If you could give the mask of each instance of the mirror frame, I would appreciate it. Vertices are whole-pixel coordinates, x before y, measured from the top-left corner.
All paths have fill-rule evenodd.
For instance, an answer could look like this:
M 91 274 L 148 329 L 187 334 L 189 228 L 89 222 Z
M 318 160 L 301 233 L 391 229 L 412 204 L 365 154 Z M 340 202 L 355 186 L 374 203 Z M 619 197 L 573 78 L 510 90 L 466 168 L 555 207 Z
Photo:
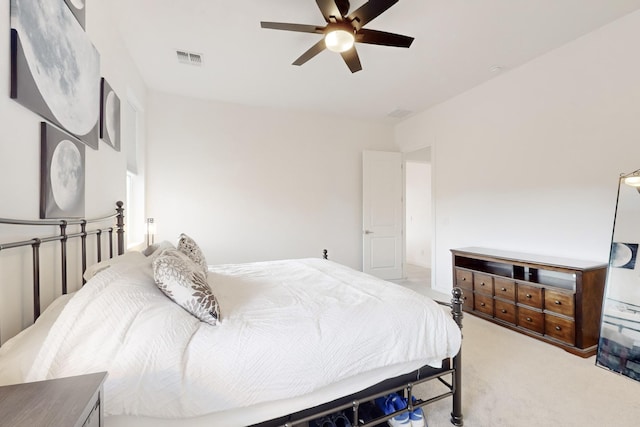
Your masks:
M 596 365 L 640 382 L 640 264 L 637 260 L 640 241 L 640 169 L 628 174 L 622 174 L 619 179 L 617 196 L 607 275 L 600 327 L 600 335 L 596 357 Z

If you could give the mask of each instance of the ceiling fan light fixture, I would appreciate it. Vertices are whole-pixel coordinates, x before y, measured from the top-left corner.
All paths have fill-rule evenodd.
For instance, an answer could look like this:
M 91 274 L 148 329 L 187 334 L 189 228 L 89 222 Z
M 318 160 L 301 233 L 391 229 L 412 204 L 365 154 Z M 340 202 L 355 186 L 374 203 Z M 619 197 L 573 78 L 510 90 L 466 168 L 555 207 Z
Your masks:
M 628 176 L 624 178 L 624 183 L 627 185 L 634 187 L 640 187 L 640 176 L 636 175 L 631 175 L 633 176 Z
M 324 26 L 290 23 L 261 21 L 260 26 L 267 29 L 282 30 L 323 35 L 323 37 L 292 62 L 292 65 L 301 66 L 324 50 L 328 50 L 339 53 L 352 74 L 363 69 L 355 46 L 355 42 L 367 44 L 409 48 L 415 38 L 404 35 L 373 30 L 363 27 L 393 6 L 399 0 L 361 0 L 363 4 L 350 13 L 350 0 L 315 0 L 326 23 Z
M 328 50 L 339 53 L 345 52 L 353 47 L 355 40 L 354 34 L 350 32 L 343 29 L 338 29 L 328 32 L 325 36 L 325 43 Z

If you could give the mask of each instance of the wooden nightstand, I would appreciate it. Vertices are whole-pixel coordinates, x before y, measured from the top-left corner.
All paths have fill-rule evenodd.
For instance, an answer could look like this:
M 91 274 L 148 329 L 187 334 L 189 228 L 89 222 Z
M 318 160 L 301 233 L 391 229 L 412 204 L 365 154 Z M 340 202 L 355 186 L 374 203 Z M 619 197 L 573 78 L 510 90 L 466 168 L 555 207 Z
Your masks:
M 0 424 L 15 427 L 23 426 L 36 427 L 46 426 L 57 427 L 103 427 L 103 383 L 107 375 L 106 371 L 92 374 L 28 383 L 5 386 L 0 386 Z

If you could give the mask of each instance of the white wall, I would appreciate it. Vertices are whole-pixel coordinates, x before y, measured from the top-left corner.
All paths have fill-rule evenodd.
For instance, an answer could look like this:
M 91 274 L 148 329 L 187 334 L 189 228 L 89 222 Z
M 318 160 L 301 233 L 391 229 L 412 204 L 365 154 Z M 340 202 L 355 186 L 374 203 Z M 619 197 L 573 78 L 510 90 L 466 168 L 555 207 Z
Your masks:
M 148 215 L 155 218 L 158 233 L 155 239 L 175 241 L 181 231 L 189 234 L 202 246 L 209 263 L 229 263 L 300 257 L 319 257 L 325 247 L 331 259 L 361 269 L 362 177 L 362 150 L 397 151 L 392 126 L 294 111 L 249 107 L 187 98 L 150 91 L 148 106 L 149 127 L 147 161 Z
M 469 246 L 482 246 L 607 262 L 615 207 L 618 174 L 640 168 L 640 59 L 637 42 L 640 38 L 640 12 L 636 12 L 516 69 L 511 70 L 487 83 L 399 124 L 396 129 L 397 142 L 404 152 L 422 146 L 432 146 L 436 232 L 435 241 L 435 287 L 446 291 L 452 284 L 450 248 Z
M 0 82 L 4 83 L 5 90 L 0 101 L 0 217 L 28 219 L 39 219 L 40 175 L 40 123 L 43 119 L 9 97 L 10 66 L 10 1 L 5 1 L 0 7 L 0 34 L 4 35 L 0 46 Z M 101 72 L 122 100 L 131 94 L 144 106 L 146 100 L 146 87 L 119 37 L 114 31 L 106 1 L 93 1 L 88 3 L 86 26 L 88 34 L 101 56 Z M 101 142 L 99 151 L 86 148 L 86 216 L 98 216 L 114 212 L 116 200 L 125 200 L 126 159 L 123 152 L 117 152 Z M 28 272 L 27 260 L 4 251 L 0 255 L 0 269 L 2 273 L 0 285 L 0 340 L 4 341 L 31 322 L 31 291 L 28 283 L 21 289 L 18 277 L 11 278 L 6 269 L 23 267 Z M 23 232 L 34 232 L 32 228 L 27 231 L 0 225 L 0 242 L 5 242 Z M 44 309 L 58 291 L 43 285 L 42 293 Z M 50 279 L 50 275 L 43 272 L 44 279 Z
M 431 245 L 432 241 L 431 230 L 432 226 L 431 215 L 431 165 L 427 163 L 412 162 L 407 161 L 405 168 L 406 195 L 405 199 L 406 209 L 405 221 L 406 229 L 406 263 L 431 268 Z

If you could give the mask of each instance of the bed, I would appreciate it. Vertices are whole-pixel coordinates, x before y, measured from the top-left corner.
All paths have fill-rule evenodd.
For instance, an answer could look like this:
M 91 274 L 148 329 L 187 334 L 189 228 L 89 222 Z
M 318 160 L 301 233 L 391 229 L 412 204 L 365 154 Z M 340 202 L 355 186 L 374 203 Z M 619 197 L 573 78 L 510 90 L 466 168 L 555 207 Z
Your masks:
M 24 245 L 33 246 L 34 323 L 0 347 L 0 385 L 108 371 L 105 386 L 105 425 L 109 427 L 144 426 L 298 426 L 338 411 L 347 411 L 354 426 L 376 425 L 399 413 L 383 415 L 373 420 L 359 421 L 363 405 L 392 392 L 402 393 L 409 401 L 407 412 L 445 398 L 452 398 L 451 423 L 462 426 L 461 397 L 461 291 L 455 288 L 449 308 L 407 289 L 348 268 L 323 257 L 208 266 L 192 238 L 182 235 L 177 243 L 163 242 L 142 252 L 124 251 L 124 209 L 119 201 L 115 215 L 104 217 L 95 222 L 113 220 L 113 226 L 94 232 L 85 229 L 92 221 L 64 220 L 59 234 L 0 245 L 0 254 L 9 249 Z M 59 242 L 62 262 L 67 264 L 65 246 L 70 238 L 83 239 L 82 272 L 86 283 L 81 289 L 57 298 L 39 315 L 39 246 L 44 242 Z M 158 270 L 179 255 L 191 259 L 190 268 L 200 272 L 212 297 L 203 313 L 191 308 L 168 290 Z M 99 237 L 108 234 L 109 256 L 92 264 L 86 261 L 85 241 L 92 233 Z M 446 391 L 425 399 L 413 395 L 414 386 L 430 380 L 444 384 Z M 71 222 L 83 228 L 77 234 L 66 231 Z M 17 224 L 21 221 L 0 219 L 0 224 Z M 106 242 L 99 240 L 97 253 Z M 189 246 L 182 245 L 184 237 L 188 239 Z

